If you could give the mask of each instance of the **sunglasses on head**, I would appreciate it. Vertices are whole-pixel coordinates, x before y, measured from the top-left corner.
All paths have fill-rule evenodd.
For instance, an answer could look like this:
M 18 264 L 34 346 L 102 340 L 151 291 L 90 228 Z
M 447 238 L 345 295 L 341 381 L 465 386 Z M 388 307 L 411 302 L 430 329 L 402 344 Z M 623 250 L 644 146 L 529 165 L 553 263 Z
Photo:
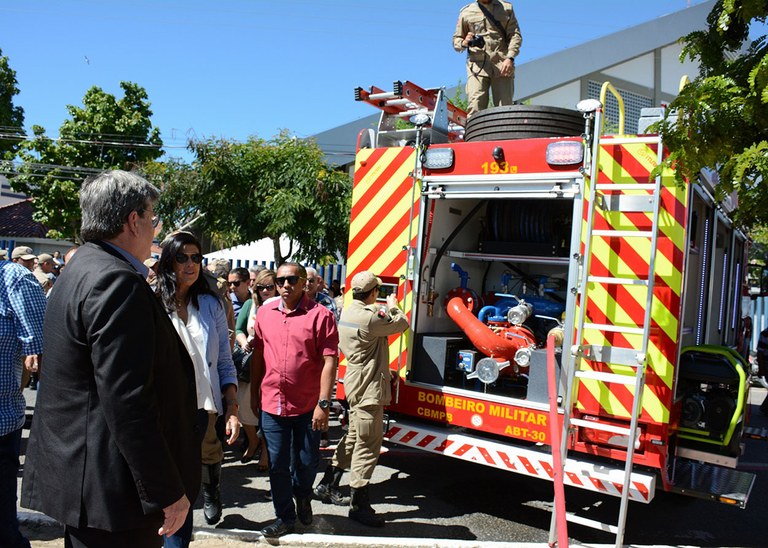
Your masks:
M 283 286 L 286 280 L 291 285 L 296 285 L 302 277 L 295 275 L 290 275 L 292 276 L 278 277 L 277 276 L 276 281 L 279 286 Z
M 256 285 L 256 290 L 259 291 L 270 290 L 268 291 L 274 290 L 275 286 L 274 284 L 269 284 L 271 285 Z
M 199 253 L 189 254 L 185 254 L 180 252 L 175 255 L 175 261 L 179 264 L 185 264 L 189 260 L 196 264 L 200 264 L 203 260 L 203 256 Z

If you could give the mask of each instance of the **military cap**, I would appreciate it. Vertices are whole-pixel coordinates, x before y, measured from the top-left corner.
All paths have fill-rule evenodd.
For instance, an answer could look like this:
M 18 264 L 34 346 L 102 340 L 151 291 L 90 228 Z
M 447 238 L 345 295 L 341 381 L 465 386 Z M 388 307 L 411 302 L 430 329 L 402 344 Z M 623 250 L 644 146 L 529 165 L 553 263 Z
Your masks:
M 362 271 L 354 275 L 351 281 L 352 291 L 358 293 L 364 293 L 373 289 L 381 285 L 382 283 L 381 279 L 369 271 Z

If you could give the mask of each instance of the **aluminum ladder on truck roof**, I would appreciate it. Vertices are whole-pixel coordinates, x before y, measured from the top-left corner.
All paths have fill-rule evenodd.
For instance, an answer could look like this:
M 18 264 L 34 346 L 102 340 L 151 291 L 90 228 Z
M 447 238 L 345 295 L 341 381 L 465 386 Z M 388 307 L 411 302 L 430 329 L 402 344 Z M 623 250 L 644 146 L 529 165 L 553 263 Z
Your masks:
M 355 100 L 365 102 L 381 110 L 378 132 L 379 142 L 375 146 L 384 146 L 396 144 L 400 141 L 410 141 L 413 136 L 409 134 L 416 131 L 398 127 L 397 121 L 402 120 L 408 122 L 411 117 L 417 114 L 427 114 L 430 120 L 423 126 L 430 131 L 430 142 L 435 144 L 462 141 L 468 113 L 448 101 L 444 88 L 425 89 L 409 81 L 394 81 L 392 91 L 386 91 L 375 86 L 365 89 L 361 87 L 355 88 Z
M 614 87 L 606 82 L 603 87 L 600 101 L 584 102 L 585 116 L 594 116 L 591 154 L 589 160 L 589 200 L 584 240 L 584 253 L 580 258 L 582 268 L 578 291 L 579 307 L 574 345 L 572 349 L 573 364 L 567 374 L 561 450 L 563 460 L 567 459 L 569 440 L 575 427 L 584 430 L 594 430 L 614 434 L 614 439 L 624 439 L 627 446 L 619 513 L 617 524 L 609 524 L 570 514 L 566 516 L 568 521 L 616 534 L 616 548 L 622 547 L 629 502 L 634 453 L 638 442 L 638 423 L 642 408 L 642 399 L 646 373 L 647 354 L 652 320 L 651 315 L 661 199 L 661 176 L 656 176 L 654 183 L 640 183 L 628 185 L 598 182 L 600 149 L 603 123 L 603 108 L 606 91 L 610 89 L 617 97 L 621 108 L 623 104 Z M 607 386 L 624 385 L 633 391 L 630 425 L 626 427 L 573 417 L 574 398 L 581 383 L 586 381 L 599 381 Z M 646 297 L 643 326 L 626 326 L 591 322 L 587 315 L 590 287 L 613 285 L 645 287 Z M 636 277 L 593 276 L 591 269 L 593 241 L 599 238 L 607 240 L 642 238 L 650 241 L 650 257 L 646 278 Z M 652 214 L 652 230 L 618 230 L 611 227 L 599 229 L 595 228 L 598 207 L 605 212 L 643 212 Z M 626 339 L 641 342 L 624 347 L 586 343 L 585 331 L 602 334 L 601 340 L 610 341 L 613 333 L 629 335 Z M 550 545 L 554 544 L 557 537 L 557 516 L 553 513 L 550 530 Z M 609 371 L 593 369 L 587 366 L 586 361 L 607 364 Z M 663 147 L 659 146 L 657 164 L 662 161 Z M 615 373 L 616 369 L 632 373 L 628 374 Z M 653 193 L 637 195 L 638 190 Z M 623 122 L 618 133 L 623 134 Z

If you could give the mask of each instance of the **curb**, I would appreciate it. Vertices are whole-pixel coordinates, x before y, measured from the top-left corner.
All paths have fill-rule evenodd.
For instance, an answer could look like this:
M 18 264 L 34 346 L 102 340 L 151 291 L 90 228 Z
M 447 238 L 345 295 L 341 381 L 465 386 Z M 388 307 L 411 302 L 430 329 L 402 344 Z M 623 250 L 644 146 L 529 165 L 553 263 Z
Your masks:
M 266 539 L 257 531 L 237 529 L 226 530 L 213 528 L 195 527 L 193 533 L 193 540 L 216 539 L 273 545 L 280 545 L 293 547 L 322 548 L 348 547 L 383 548 L 399 547 L 406 548 L 548 548 L 548 543 L 475 541 L 444 539 L 426 539 L 390 537 L 349 536 L 308 533 L 286 535 L 277 539 Z M 18 511 L 17 515 L 19 523 L 30 528 L 55 527 L 62 527 L 57 521 L 41 513 L 26 511 Z M 632 548 L 675 548 L 668 545 L 639 546 L 634 544 Z M 598 545 L 589 545 L 589 548 L 611 548 L 613 544 L 600 544 Z M 583 546 L 579 544 L 570 544 L 575 548 Z
M 548 546 L 547 543 L 521 543 L 478 541 L 464 541 L 445 539 L 425 539 L 407 538 L 329 535 L 309 533 L 301 534 L 291 534 L 283 536 L 278 539 L 266 539 L 258 532 L 234 529 L 224 532 L 216 529 L 196 528 L 192 532 L 194 540 L 221 538 L 219 539 L 239 540 L 245 542 L 261 542 L 272 545 L 299 546 L 310 548 L 326 548 L 343 547 L 358 548 L 362 546 L 366 548 L 389 548 L 393 547 L 414 548 L 539 548 Z

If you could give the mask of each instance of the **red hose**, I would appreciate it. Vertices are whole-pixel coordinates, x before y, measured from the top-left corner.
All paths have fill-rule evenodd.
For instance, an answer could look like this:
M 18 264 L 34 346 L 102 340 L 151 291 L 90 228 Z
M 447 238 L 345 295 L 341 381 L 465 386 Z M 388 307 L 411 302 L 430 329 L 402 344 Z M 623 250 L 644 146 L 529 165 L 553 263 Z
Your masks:
M 516 352 L 520 349 L 535 345 L 535 340 L 527 328 L 519 326 L 506 328 L 499 333 L 495 332 L 475 316 L 460 297 L 454 297 L 447 303 L 447 311 L 452 320 L 461 328 L 477 349 L 486 355 L 493 358 L 508 360 L 513 364 Z M 473 306 L 470 301 L 469 306 Z

